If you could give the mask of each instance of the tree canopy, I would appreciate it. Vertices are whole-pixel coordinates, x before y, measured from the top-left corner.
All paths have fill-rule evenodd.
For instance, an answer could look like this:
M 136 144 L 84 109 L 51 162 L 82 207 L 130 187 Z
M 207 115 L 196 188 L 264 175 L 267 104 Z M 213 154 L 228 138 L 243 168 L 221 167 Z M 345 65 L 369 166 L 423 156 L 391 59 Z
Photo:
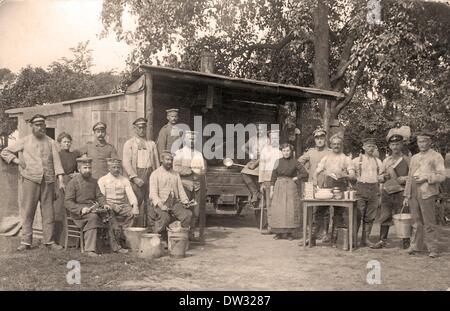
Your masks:
M 3 112 L 6 110 L 19 107 L 28 107 L 41 104 L 53 103 L 68 100 L 111 93 L 119 85 L 120 77 L 113 72 L 106 72 L 95 74 L 91 73 L 92 61 L 91 51 L 88 47 L 88 42 L 84 42 L 79 44 L 76 48 L 71 49 L 74 55 L 70 58 L 63 58 L 50 64 L 46 69 L 38 67 L 33 67 L 29 66 L 21 69 L 19 73 L 15 74 L 8 69 L 4 68 L 0 69 L 0 132 L 1 136 L 6 136 L 13 132 L 17 126 L 15 119 L 11 119 Z
M 126 1 L 105 0 L 103 6 L 103 23 L 106 30 L 113 29 L 119 38 L 133 44 L 134 49 L 128 60 L 130 65 L 150 61 L 162 51 L 169 55 L 180 54 L 176 62 L 173 57 L 163 58 L 163 64 L 189 69 L 198 69 L 200 51 L 207 50 L 215 52 L 218 72 L 223 74 L 300 85 L 308 85 L 345 92 L 346 97 L 338 102 L 326 103 L 320 100 L 317 107 L 325 123 L 337 118 L 356 129 L 374 133 L 380 126 L 386 130 L 386 122 L 396 112 L 404 113 L 405 123 L 410 123 L 413 128 L 426 124 L 436 127 L 441 140 L 450 132 L 448 123 L 449 93 L 448 89 L 450 56 L 450 8 L 448 4 L 405 0 L 327 0 L 231 0 L 226 2 L 218 0 L 196 0 Z M 136 19 L 136 28 L 130 32 L 123 31 L 121 17 L 126 8 Z

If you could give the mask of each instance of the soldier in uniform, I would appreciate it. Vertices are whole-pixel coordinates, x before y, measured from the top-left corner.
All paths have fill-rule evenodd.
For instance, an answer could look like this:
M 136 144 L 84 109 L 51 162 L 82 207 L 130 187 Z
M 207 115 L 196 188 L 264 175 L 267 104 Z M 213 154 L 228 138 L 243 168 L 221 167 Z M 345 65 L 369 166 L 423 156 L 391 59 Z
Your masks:
M 127 174 L 134 192 L 137 198 L 139 209 L 139 217 L 137 217 L 135 225 L 143 227 L 151 224 L 146 224 L 147 217 L 148 203 L 149 179 L 151 173 L 160 166 L 157 148 L 155 142 L 146 138 L 147 122 L 146 118 L 138 118 L 133 123 L 134 129 L 136 135 L 125 142 L 123 149 L 123 168 Z
M 67 185 L 65 195 L 65 207 L 70 212 L 70 216 L 74 219 L 75 224 L 83 230 L 84 234 L 84 240 L 85 250 L 88 256 L 98 256 L 97 251 L 97 229 L 105 227 L 105 223 L 110 220 L 105 217 L 108 212 L 104 210 L 110 208 L 107 204 L 105 198 L 100 189 L 96 179 L 92 178 L 92 167 L 93 159 L 84 155 L 77 159 L 78 167 L 80 174 L 75 176 Z M 122 249 L 115 236 L 109 232 L 108 235 L 111 247 L 114 252 L 126 253 L 127 250 Z
M 106 204 L 109 205 L 111 218 L 109 225 L 111 226 L 110 233 L 115 235 L 117 240 L 123 240 L 123 228 L 127 228 L 133 225 L 134 216 L 139 214 L 138 202 L 128 179 L 121 175 L 122 167 L 122 160 L 110 158 L 108 162 L 109 173 L 98 180 L 98 183 L 100 190 L 106 199 Z
M 409 173 L 405 187 L 404 200 L 404 204 L 408 204 L 411 211 L 413 222 L 413 232 L 410 247 L 407 252 L 411 255 L 420 250 L 422 242 L 424 242 L 429 252 L 429 256 L 432 258 L 438 257 L 438 235 L 436 217 L 436 202 L 439 192 L 439 185 L 446 179 L 444 160 L 441 154 L 431 149 L 432 139 L 435 135 L 429 130 L 424 129 L 417 134 L 417 144 L 420 151 L 411 158 Z
M 32 227 L 37 206 L 40 202 L 42 216 L 43 234 L 43 244 L 50 249 L 59 250 L 63 248 L 54 242 L 54 221 L 55 219 L 53 201 L 55 193 L 55 183 L 57 175 L 60 189 L 64 189 L 64 183 L 63 178 L 64 172 L 57 149 L 55 142 L 46 135 L 46 118 L 39 114 L 32 117 L 29 122 L 32 128 L 32 134 L 24 137 L 17 141 L 15 145 L 6 147 L 1 153 L 1 157 L 9 164 L 11 162 L 19 166 L 20 178 L 22 193 L 21 202 L 22 232 L 21 243 L 17 250 L 22 251 L 31 249 L 33 232 Z
M 206 163 L 201 152 L 195 149 L 195 141 L 197 132 L 191 131 L 185 131 L 184 144 L 183 148 L 177 151 L 174 156 L 173 165 L 174 171 L 180 174 L 181 180 L 185 191 L 190 201 L 191 200 L 195 200 L 196 204 L 191 208 L 192 214 L 190 229 L 190 239 L 193 241 L 199 241 L 195 236 L 195 231 L 198 221 L 201 201 L 205 198 L 201 198 L 201 186 L 205 187 L 205 183 Z
M 272 179 L 271 181 L 273 170 L 277 168 L 275 166 L 279 159 L 283 157 L 283 155 L 280 149 L 279 138 L 279 130 L 273 130 L 269 132 L 269 138 L 270 142 L 261 150 L 259 165 L 259 175 L 258 180 L 260 187 L 261 197 L 264 199 L 260 201 L 260 207 L 267 210 L 267 222 L 270 223 L 271 207 L 270 189 L 272 184 Z M 265 215 L 263 215 L 263 223 L 265 219 Z M 257 219 L 258 223 L 260 222 L 260 219 Z
M 119 158 L 115 147 L 112 145 L 106 142 L 105 138 L 106 136 L 106 124 L 102 122 L 97 122 L 93 127 L 94 134 L 96 138 L 96 142 L 88 142 L 77 151 L 81 155 L 86 154 L 88 157 L 93 159 L 92 166 L 92 178 L 98 179 L 108 173 L 107 158 Z
M 379 182 L 383 183 L 381 198 L 381 206 L 380 215 L 378 220 L 381 224 L 380 231 L 380 240 L 371 248 L 378 249 L 386 247 L 389 230 L 392 223 L 392 215 L 400 213 L 402 208 L 404 184 L 405 185 L 408 173 L 409 159 L 402 151 L 403 147 L 403 138 L 400 134 L 396 134 L 386 137 L 392 154 L 384 159 L 379 177 Z M 409 237 L 402 240 L 404 250 L 409 247 Z M 408 212 L 407 207 L 402 212 Z
M 362 221 L 362 229 L 361 246 L 366 246 L 373 247 L 374 245 L 369 239 L 378 208 L 380 192 L 379 191 L 379 181 L 378 177 L 381 171 L 382 162 L 374 156 L 374 152 L 376 149 L 376 142 L 375 138 L 368 137 L 363 140 L 363 148 L 365 153 L 360 155 L 353 160 L 353 164 L 356 171 L 357 183 L 356 181 L 357 201 L 357 221 L 356 232 L 358 232 L 360 221 Z
M 183 228 L 190 228 L 192 213 L 189 209 L 189 199 L 186 194 L 179 174 L 173 170 L 173 156 L 170 151 L 165 150 L 161 154 L 161 161 L 162 165 L 151 174 L 150 179 L 149 197 L 151 202 L 151 207 L 150 211 L 153 222 L 153 232 L 166 234 L 166 227 L 174 220 L 180 221 Z
M 308 151 L 298 158 L 298 162 L 306 168 L 308 172 L 308 182 L 316 182 L 317 186 L 322 188 L 324 185 L 324 178 L 323 174 L 318 174 L 318 180 L 314 181 L 315 172 L 319 163 L 323 157 L 332 152 L 326 145 L 326 131 L 322 128 L 318 128 L 313 133 L 315 143 L 315 147 L 308 150 Z M 330 237 L 326 234 L 329 220 L 329 206 L 319 206 L 314 209 L 314 224 L 312 234 L 314 241 L 322 228 L 325 233 L 322 242 L 328 242 Z
M 245 151 L 249 156 L 250 160 L 246 165 L 241 172 L 242 177 L 251 195 L 250 203 L 251 207 L 255 208 L 255 216 L 259 227 L 260 212 L 262 211 L 258 208 L 260 193 L 258 181 L 259 181 L 259 160 L 261 152 L 265 147 L 265 146 L 270 144 L 267 131 L 267 125 L 263 123 L 257 123 L 257 135 L 249 138 L 249 139 L 243 147 Z M 267 219 L 267 214 L 263 219 L 263 228 L 267 228 L 268 224 Z M 270 233 L 267 230 L 262 233 Z
M 179 109 L 166 109 L 168 123 L 162 127 L 160 131 L 156 142 L 158 150 L 160 154 L 165 150 L 168 150 L 174 153 L 181 147 L 178 145 L 174 144 L 181 136 L 181 129 L 177 127 L 177 123 L 179 118 Z

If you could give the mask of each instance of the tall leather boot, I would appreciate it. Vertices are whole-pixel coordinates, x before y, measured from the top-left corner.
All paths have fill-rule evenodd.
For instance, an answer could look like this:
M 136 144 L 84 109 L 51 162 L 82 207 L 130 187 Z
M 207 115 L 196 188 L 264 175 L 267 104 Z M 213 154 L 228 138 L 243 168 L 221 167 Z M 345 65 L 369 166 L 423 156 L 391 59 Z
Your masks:
M 363 247 L 367 246 L 366 243 L 366 224 L 364 223 L 362 224 L 362 228 L 361 241 L 360 246 Z M 359 223 L 358 221 L 357 230 L 357 234 L 359 230 Z
M 373 224 L 372 223 L 369 223 L 365 224 L 365 245 L 372 248 L 374 245 L 375 244 L 370 241 L 370 235 Z
M 376 243 L 370 248 L 376 249 L 380 249 L 385 247 L 387 243 L 388 234 L 389 230 L 389 226 L 383 225 L 380 228 L 380 240 Z

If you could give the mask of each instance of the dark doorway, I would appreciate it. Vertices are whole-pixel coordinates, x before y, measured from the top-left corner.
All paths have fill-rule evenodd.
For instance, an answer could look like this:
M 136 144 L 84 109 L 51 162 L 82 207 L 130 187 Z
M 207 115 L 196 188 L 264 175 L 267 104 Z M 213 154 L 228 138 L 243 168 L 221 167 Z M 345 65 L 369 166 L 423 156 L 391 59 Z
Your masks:
M 48 128 L 47 126 L 46 131 L 46 135 L 51 138 L 54 139 L 55 139 L 55 128 Z

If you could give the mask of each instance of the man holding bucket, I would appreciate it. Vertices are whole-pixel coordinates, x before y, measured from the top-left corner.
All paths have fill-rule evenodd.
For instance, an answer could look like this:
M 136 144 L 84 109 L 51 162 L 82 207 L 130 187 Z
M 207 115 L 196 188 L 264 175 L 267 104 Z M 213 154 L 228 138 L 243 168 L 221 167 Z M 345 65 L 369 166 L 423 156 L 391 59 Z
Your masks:
M 413 254 L 418 251 L 423 239 L 429 252 L 429 257 L 433 258 L 438 257 L 438 237 L 436 227 L 436 200 L 439 193 L 439 184 L 445 181 L 445 171 L 444 160 L 441 154 L 431 149 L 433 134 L 430 130 L 424 129 L 417 134 L 417 144 L 420 152 L 411 158 L 410 168 L 405 188 L 404 198 L 404 204 L 408 204 L 411 210 L 413 223 L 413 231 L 411 241 L 411 245 L 407 252 Z
M 392 216 L 401 212 L 403 208 L 403 212 L 409 212 L 407 207 L 402 207 L 404 186 L 407 178 L 409 165 L 409 158 L 402 152 L 403 148 L 403 137 L 397 133 L 393 135 L 388 135 L 387 140 L 392 154 L 384 159 L 379 177 L 379 181 L 383 184 L 382 188 L 381 205 L 380 215 L 378 220 L 381 224 L 380 231 L 380 239 L 372 248 L 377 249 L 384 248 L 386 245 L 390 226 L 392 225 Z M 405 249 L 409 247 L 410 239 L 408 238 L 403 238 L 402 243 L 402 248 Z

